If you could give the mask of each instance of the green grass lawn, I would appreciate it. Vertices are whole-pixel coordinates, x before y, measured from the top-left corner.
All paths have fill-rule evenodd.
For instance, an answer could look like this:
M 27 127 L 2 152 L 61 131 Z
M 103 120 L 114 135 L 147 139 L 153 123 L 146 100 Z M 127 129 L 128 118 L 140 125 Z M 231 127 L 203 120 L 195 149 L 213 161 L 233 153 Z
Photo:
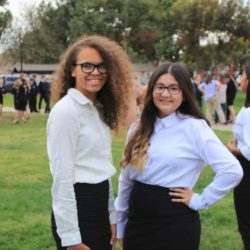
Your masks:
M 4 95 L 4 100 L 3 98 L 4 102 L 3 100 L 3 105 L 7 107 L 13 107 L 14 105 L 13 96 L 9 93 L 8 93 Z
M 46 150 L 46 140 L 45 127 L 48 115 L 32 114 L 27 123 L 23 124 L 12 124 L 13 117 L 14 113 L 4 113 L 4 117 L 0 122 L 0 227 L 0 250 L 35 250 L 55 249 L 50 230 L 50 222 L 51 200 L 50 194 L 51 182 Z M 236 220 L 233 204 L 232 195 L 231 191 L 227 196 L 212 207 L 205 211 L 201 211 L 202 229 L 201 250 L 239 250 L 243 249 L 240 237 L 237 231 Z M 125 133 L 118 135 L 113 134 L 113 154 L 114 162 L 117 167 L 117 175 L 113 178 L 115 196 L 117 193 L 117 179 L 119 172 L 119 163 L 123 146 Z M 198 192 L 212 180 L 213 174 L 208 166 L 203 172 L 199 181 L 195 188 Z M 232 138 L 231 132 L 215 131 L 225 144 Z M 237 103 L 236 108 L 238 111 L 243 102 L 243 95 L 239 94 L 237 98 Z M 5 106 L 12 101 L 11 96 L 6 96 L 5 102 Z

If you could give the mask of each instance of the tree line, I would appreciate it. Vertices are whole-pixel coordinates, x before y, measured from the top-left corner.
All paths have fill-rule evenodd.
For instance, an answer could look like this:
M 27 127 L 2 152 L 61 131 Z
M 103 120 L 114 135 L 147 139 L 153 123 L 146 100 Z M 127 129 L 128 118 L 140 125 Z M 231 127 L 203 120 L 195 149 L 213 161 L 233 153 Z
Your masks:
M 241 68 L 250 58 L 250 5 L 241 0 L 135 0 L 58 0 L 56 5 L 49 3 L 43 2 L 36 8 L 26 9 L 25 18 L 25 25 L 16 24 L 9 28 L 0 22 L 1 29 L 5 27 L 5 32 L 1 39 L 8 45 L 5 51 L 5 57 L 15 62 L 36 63 L 57 63 L 64 49 L 77 38 L 82 35 L 99 34 L 107 36 L 121 44 L 128 54 L 133 62 L 152 62 L 157 65 L 160 61 L 170 60 L 175 61 L 183 61 L 192 68 L 202 68 L 207 69 L 221 64 Z

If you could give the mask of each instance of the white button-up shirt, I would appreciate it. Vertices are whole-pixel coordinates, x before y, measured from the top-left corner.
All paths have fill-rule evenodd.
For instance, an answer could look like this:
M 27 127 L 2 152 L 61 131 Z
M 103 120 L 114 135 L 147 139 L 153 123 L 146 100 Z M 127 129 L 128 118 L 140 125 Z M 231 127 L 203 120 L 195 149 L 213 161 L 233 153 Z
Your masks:
M 118 229 L 118 238 L 123 238 L 125 225 L 127 218 L 129 196 L 133 186 L 134 180 L 151 185 L 156 185 L 164 187 L 186 187 L 193 188 L 197 181 L 201 172 L 208 163 L 216 174 L 212 182 L 205 188 L 201 194 L 193 193 L 189 206 L 190 208 L 195 210 L 206 209 L 224 196 L 228 191 L 236 186 L 241 180 L 243 173 L 242 169 L 238 161 L 221 142 L 203 119 L 195 119 L 195 118 L 188 116 L 174 113 L 163 119 L 157 119 L 153 133 L 150 139 L 150 146 L 148 150 L 148 160 L 143 171 L 138 171 L 130 164 L 122 169 L 119 179 L 119 187 L 118 196 L 115 202 L 115 206 L 117 211 Z M 134 128 L 129 131 L 128 137 L 132 135 Z
M 204 99 L 205 101 L 209 101 L 212 97 L 216 95 L 216 91 L 218 87 L 217 81 L 215 80 L 210 80 L 212 81 L 208 83 L 208 84 L 204 82 L 202 83 L 201 84 L 202 87 L 205 93 Z
M 242 155 L 249 161 L 250 161 L 250 107 L 246 108 L 247 107 L 243 107 L 237 115 L 235 123 L 233 127 L 233 134 L 237 141 L 237 146 L 240 150 Z
M 49 116 L 47 124 L 47 146 L 51 172 L 53 177 L 52 192 L 52 205 L 57 227 L 57 231 L 62 241 L 62 246 L 67 246 L 81 243 L 81 236 L 79 230 L 75 195 L 73 185 L 76 183 L 90 183 L 95 184 L 109 179 L 110 187 L 109 203 L 110 221 L 111 224 L 116 223 L 113 201 L 113 193 L 110 178 L 115 174 L 116 170 L 112 163 L 111 140 L 110 129 L 100 118 L 99 114 L 92 102 L 76 89 L 72 88 L 68 92 L 53 108 Z

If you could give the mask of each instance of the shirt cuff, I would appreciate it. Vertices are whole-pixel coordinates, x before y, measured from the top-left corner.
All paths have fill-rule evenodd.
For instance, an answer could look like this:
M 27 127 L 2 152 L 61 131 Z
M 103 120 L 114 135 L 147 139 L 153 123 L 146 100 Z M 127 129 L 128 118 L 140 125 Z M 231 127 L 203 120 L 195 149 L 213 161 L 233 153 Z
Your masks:
M 201 196 L 199 194 L 195 193 L 193 193 L 193 194 L 190 201 L 188 205 L 189 207 L 190 208 L 194 210 L 198 210 L 206 208 L 205 207 L 203 203 L 202 204 Z
M 68 233 L 61 235 L 61 243 L 63 247 L 71 246 L 74 245 L 82 243 L 82 241 L 81 237 L 80 232 L 75 232 L 77 233 Z
M 126 222 L 122 222 L 124 223 L 118 223 L 117 226 L 117 238 L 119 239 L 123 239 L 124 237 L 125 230 Z

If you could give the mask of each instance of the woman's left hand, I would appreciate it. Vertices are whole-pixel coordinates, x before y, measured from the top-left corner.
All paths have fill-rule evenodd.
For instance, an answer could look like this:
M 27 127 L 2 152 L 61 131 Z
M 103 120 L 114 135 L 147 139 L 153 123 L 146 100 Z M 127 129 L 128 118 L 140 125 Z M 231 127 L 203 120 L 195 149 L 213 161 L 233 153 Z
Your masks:
M 111 238 L 110 243 L 112 246 L 112 250 L 115 250 L 116 248 L 116 235 L 117 231 L 116 228 L 116 224 L 112 224 L 111 227 Z
M 169 194 L 171 194 L 169 195 L 174 197 L 171 199 L 173 202 L 177 202 L 182 203 L 186 205 L 189 205 L 193 192 L 192 189 L 185 187 L 183 188 L 169 188 L 170 190 Z
M 234 155 L 239 155 L 240 153 L 240 151 L 237 147 L 237 143 L 236 139 L 232 139 L 227 145 L 227 147 L 231 153 L 236 154 Z

